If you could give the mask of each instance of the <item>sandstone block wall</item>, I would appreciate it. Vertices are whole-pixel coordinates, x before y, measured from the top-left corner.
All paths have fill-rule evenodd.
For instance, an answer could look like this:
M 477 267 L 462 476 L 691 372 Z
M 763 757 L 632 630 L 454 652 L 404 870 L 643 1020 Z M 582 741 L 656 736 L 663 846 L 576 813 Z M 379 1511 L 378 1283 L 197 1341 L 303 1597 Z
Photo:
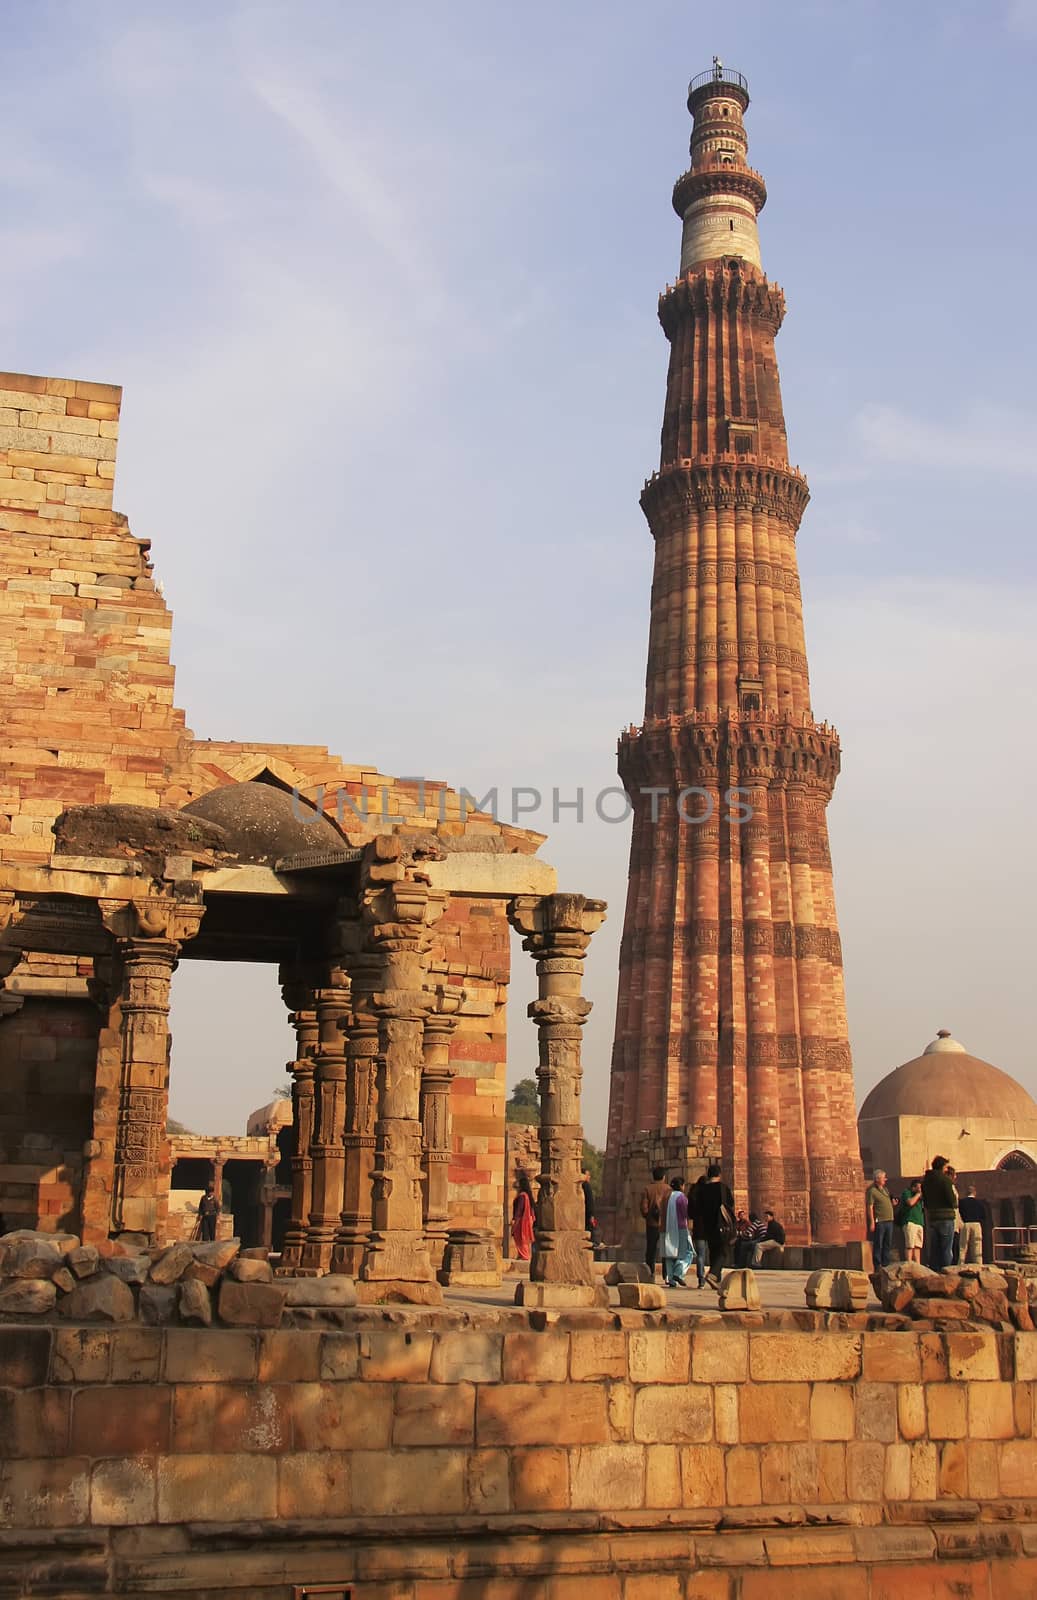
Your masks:
M 355 1331 L 0 1327 L 0 1421 L 7 1460 L 1 1492 L 0 1581 L 12 1595 L 46 1583 L 70 1600 L 92 1592 L 226 1594 L 289 1599 L 292 1584 L 354 1584 L 360 1600 L 655 1600 L 770 1600 L 792 1582 L 799 1596 L 856 1600 L 1030 1596 L 1037 1581 L 1037 1443 L 1032 1434 L 1037 1335 L 827 1329 L 822 1332 L 657 1324 L 633 1314 L 562 1319 L 538 1332 L 511 1312 L 468 1326 L 358 1313 Z
M 147 540 L 136 540 L 112 502 L 121 390 L 113 385 L 0 373 L 0 683 L 4 712 L 0 746 L 0 861 L 44 862 L 52 850 L 51 821 L 65 806 L 111 801 L 155 805 L 187 750 L 184 715 L 173 708 L 173 673 L 169 652 L 172 617 L 153 581 Z
M 27 996 L 18 1011 L 0 1021 L 0 1211 L 4 1229 L 39 1226 L 49 1231 L 78 1231 L 80 1220 L 78 1198 L 83 1169 L 84 1145 L 93 1135 L 94 1067 L 100 1019 L 98 1010 L 85 999 L 60 999 Z
M 680 1126 L 644 1132 L 624 1142 L 619 1149 L 617 1190 L 619 1199 L 614 1225 L 615 1238 L 639 1258 L 643 1247 L 643 1220 L 640 1213 L 640 1196 L 651 1181 L 652 1168 L 665 1166 L 667 1178 L 678 1174 L 686 1185 L 696 1180 L 711 1163 L 722 1160 L 720 1129 L 715 1126 Z

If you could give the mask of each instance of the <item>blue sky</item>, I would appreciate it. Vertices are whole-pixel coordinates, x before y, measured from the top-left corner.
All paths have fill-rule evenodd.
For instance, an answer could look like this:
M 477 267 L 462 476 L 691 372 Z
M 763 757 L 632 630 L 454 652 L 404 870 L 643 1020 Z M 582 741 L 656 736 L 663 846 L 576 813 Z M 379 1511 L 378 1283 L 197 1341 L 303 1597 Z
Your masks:
M 845 767 L 830 814 L 859 1092 L 945 1027 L 1037 1091 L 1032 1020 L 1034 561 L 1033 91 L 1036 0 L 831 0 L 705 4 L 322 4 L 296 4 L 16 7 L 7 20 L 0 263 L 0 367 L 124 384 L 116 502 L 152 549 L 173 613 L 179 701 L 198 736 L 322 742 L 347 758 L 466 785 L 595 791 L 613 782 L 616 732 L 641 716 L 652 549 L 636 497 L 657 461 L 666 361 L 655 297 L 676 272 L 680 237 L 669 190 L 687 163 L 686 81 L 717 53 L 750 78 L 749 153 L 770 187 L 760 229 L 765 268 L 789 299 L 778 349 L 792 456 L 813 485 L 800 543 L 815 712 L 840 727 Z M 278 1080 L 290 1045 L 271 974 L 242 971 L 221 997 L 212 971 L 185 963 L 176 978 L 173 1110 L 196 1127 L 234 1129 Z M 588 969 L 587 1126 L 603 1132 L 627 846 L 626 828 L 552 821 L 549 806 L 536 817 L 564 886 L 607 897 L 613 910 Z M 522 1014 L 533 976 L 518 956 L 511 1076 L 534 1062 Z

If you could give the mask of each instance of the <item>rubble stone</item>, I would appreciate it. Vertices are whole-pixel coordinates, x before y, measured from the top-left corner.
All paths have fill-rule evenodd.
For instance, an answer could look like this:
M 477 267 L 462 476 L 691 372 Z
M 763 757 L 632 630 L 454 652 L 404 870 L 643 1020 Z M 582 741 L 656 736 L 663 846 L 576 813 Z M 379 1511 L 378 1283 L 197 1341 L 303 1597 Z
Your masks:
M 50 1279 L 20 1277 L 5 1284 L 0 1290 L 0 1313 L 7 1316 L 24 1315 L 43 1315 L 52 1310 L 57 1299 L 57 1289 Z
M 184 1278 L 177 1286 L 177 1306 L 180 1320 L 185 1323 L 192 1323 L 208 1326 L 212 1320 L 212 1307 L 209 1291 L 205 1284 L 194 1278 Z
M 72 1321 L 128 1322 L 134 1319 L 135 1308 L 132 1290 L 118 1278 L 108 1273 L 102 1273 L 93 1278 L 81 1280 L 72 1292 L 61 1300 L 58 1309 L 60 1315 Z
M 754 1272 L 750 1268 L 732 1270 L 725 1274 L 722 1282 L 719 1300 L 720 1310 L 750 1310 L 755 1311 L 761 1309 L 761 1302 Z
M 240 1256 L 231 1262 L 227 1270 L 228 1276 L 235 1281 L 243 1283 L 270 1283 L 273 1279 L 273 1273 L 268 1260 Z
M 148 1276 L 153 1284 L 168 1285 L 177 1282 L 191 1265 L 194 1258 L 187 1244 L 175 1243 L 168 1247 L 151 1263 Z
M 220 1286 L 217 1305 L 219 1319 L 228 1324 L 240 1326 L 277 1327 L 281 1322 L 286 1296 L 282 1286 L 261 1282 L 243 1282 L 225 1277 Z

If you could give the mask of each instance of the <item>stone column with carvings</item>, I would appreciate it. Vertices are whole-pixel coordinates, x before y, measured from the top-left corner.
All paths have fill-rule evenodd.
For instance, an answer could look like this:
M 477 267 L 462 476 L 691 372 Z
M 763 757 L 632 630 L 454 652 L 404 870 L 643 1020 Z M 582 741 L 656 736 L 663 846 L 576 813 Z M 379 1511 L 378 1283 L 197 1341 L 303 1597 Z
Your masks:
M 344 1182 L 343 1203 L 333 1249 L 331 1271 L 357 1277 L 370 1238 L 372 1201 L 372 1174 L 375 1156 L 378 1083 L 379 1018 L 372 999 L 381 967 L 379 958 L 359 950 L 350 959 L 352 982 L 352 1008 L 342 1024 L 346 1035 L 346 1099 L 344 1144 Z
M 422 1130 L 420 1100 L 425 1020 L 434 1000 L 428 989 L 430 929 L 444 909 L 445 897 L 433 893 L 422 873 L 408 859 L 406 846 L 396 836 L 376 840 L 370 849 L 361 904 L 369 948 L 381 958 L 380 987 L 371 997 L 379 1018 L 378 1115 L 372 1189 L 372 1225 L 360 1278 L 373 1286 L 367 1299 L 391 1285 L 410 1298 L 434 1304 L 441 1298 L 425 1238 L 422 1211 Z
M 312 1192 L 310 1213 L 300 1270 L 311 1275 L 328 1272 L 343 1205 L 345 1152 L 343 1142 L 346 1114 L 346 1067 L 345 1042 L 340 1024 L 350 1009 L 350 978 L 336 958 L 327 968 L 326 980 L 315 992 L 318 1037 L 314 1082 L 314 1135 L 311 1143 L 312 1161 Z
M 451 1147 L 450 1088 L 455 1073 L 450 1061 L 450 1046 L 463 996 L 463 990 L 451 990 L 441 986 L 436 990 L 436 1009 L 428 1014 L 425 1021 L 421 1083 L 422 1161 L 423 1212 L 426 1238 L 433 1267 L 437 1269 L 441 1266 L 449 1229 L 449 1167 Z
M 102 918 L 115 937 L 115 961 L 110 992 L 112 999 L 106 1024 L 99 1033 L 94 1133 L 104 1153 L 111 1152 L 111 1188 L 108 1227 L 111 1234 L 137 1233 L 158 1241 L 163 1233 L 167 1210 L 170 1163 L 167 1133 L 169 1070 L 171 1042 L 168 1023 L 171 977 L 183 942 L 196 935 L 204 909 L 198 896 L 164 897 L 126 903 L 101 900 Z M 84 1202 L 84 1236 L 88 1238 L 86 1208 Z
M 291 1163 L 292 1179 L 291 1215 L 285 1230 L 279 1272 L 290 1273 L 300 1269 L 312 1203 L 312 1145 L 314 1129 L 314 1076 L 318 1034 L 316 1002 L 313 990 L 299 974 L 282 973 L 282 994 L 290 1010 L 290 1021 L 296 1032 L 297 1046 L 296 1059 L 288 1065 L 292 1080 L 294 1150 Z
M 581 1115 L 581 1031 L 592 1004 L 581 994 L 584 963 L 591 935 L 603 924 L 606 910 L 604 902 L 579 895 L 558 893 L 544 897 L 520 896 L 509 905 L 509 921 L 523 936 L 523 947 L 535 957 L 539 995 L 528 1010 L 539 1031 L 540 1167 L 534 1252 L 529 1285 L 518 1286 L 523 1300 L 536 1298 L 525 1294 L 528 1286 L 577 1286 L 595 1292 L 592 1250 L 585 1226 L 581 1178 L 583 1133 Z

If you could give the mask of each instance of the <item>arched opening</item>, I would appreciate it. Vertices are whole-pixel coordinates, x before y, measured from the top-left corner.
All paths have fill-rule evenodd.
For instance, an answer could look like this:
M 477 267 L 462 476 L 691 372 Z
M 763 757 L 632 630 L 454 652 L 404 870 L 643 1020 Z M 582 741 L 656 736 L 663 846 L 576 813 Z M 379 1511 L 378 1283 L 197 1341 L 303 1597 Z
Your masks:
M 1016 1149 L 1003 1156 L 998 1162 L 995 1170 L 1004 1171 L 1037 1171 L 1037 1162 L 1023 1151 Z

